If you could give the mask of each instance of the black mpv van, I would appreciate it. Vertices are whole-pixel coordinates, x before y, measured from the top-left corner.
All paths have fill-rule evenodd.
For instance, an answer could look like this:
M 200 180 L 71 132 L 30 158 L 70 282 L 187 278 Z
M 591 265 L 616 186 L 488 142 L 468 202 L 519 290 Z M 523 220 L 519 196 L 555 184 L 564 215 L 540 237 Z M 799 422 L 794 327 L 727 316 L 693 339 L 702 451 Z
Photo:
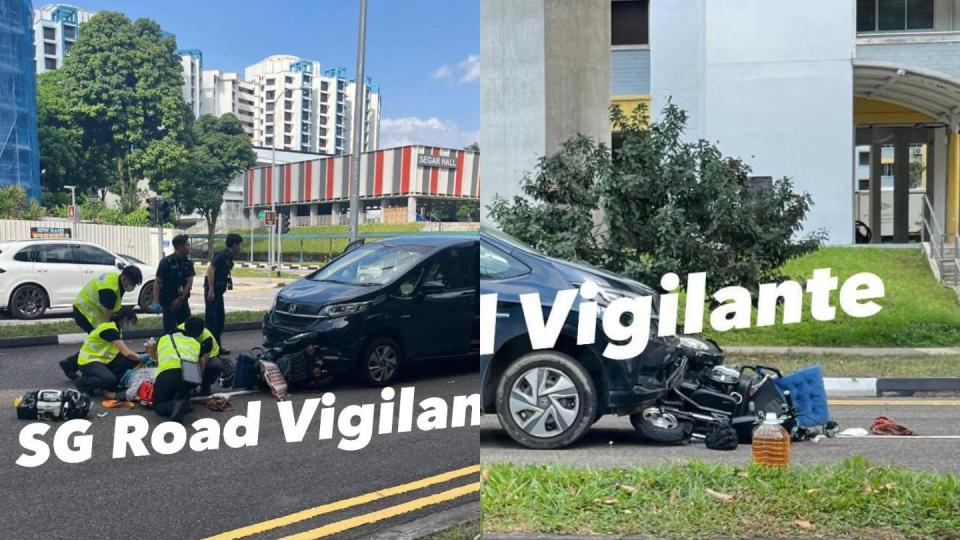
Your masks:
M 320 351 L 325 367 L 332 373 L 357 372 L 370 385 L 385 386 L 393 383 L 402 369 L 423 361 L 476 357 L 479 344 L 479 276 L 479 238 L 475 235 L 412 235 L 383 240 L 356 247 L 313 273 L 282 288 L 264 320 L 263 331 L 268 345 L 302 332 L 318 332 Z

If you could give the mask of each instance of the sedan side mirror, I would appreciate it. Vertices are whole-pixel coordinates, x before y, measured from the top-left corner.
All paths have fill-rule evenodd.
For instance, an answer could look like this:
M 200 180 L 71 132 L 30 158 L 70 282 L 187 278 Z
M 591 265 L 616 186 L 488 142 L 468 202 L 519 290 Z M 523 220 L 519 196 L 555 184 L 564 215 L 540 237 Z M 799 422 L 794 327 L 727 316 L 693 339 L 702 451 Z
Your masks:
M 432 294 L 436 294 L 444 292 L 446 288 L 442 282 L 436 281 L 427 281 L 422 284 L 420 289 L 423 294 L 427 295 Z
M 117 259 L 116 262 L 116 266 L 119 270 L 123 270 L 126 266 L 126 263 L 123 261 L 119 259 Z

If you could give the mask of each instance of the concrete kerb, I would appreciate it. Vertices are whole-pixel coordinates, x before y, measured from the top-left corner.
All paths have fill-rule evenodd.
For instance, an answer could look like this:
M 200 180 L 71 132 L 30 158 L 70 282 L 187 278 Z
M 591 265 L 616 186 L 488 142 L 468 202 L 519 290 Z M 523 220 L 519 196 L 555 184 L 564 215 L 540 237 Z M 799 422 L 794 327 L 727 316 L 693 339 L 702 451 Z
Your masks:
M 0 339 L 0 349 L 58 345 L 72 345 L 81 344 L 85 338 L 85 333 L 72 333 L 68 334 L 24 337 Z M 262 323 L 258 321 L 230 323 L 225 325 L 224 332 L 257 330 L 262 327 Z M 151 329 L 133 330 L 124 334 L 124 339 L 134 339 L 154 337 L 159 337 L 163 334 L 161 328 Z
M 960 355 L 960 348 L 953 347 L 927 348 L 887 348 L 865 347 L 821 347 L 799 346 L 731 346 L 723 348 L 727 353 L 742 354 L 755 354 L 788 355 L 796 354 L 823 355 L 833 354 L 838 355 L 876 357 L 886 357 L 890 356 L 909 357 Z
M 422 518 L 383 531 L 370 538 L 374 540 L 419 540 L 440 532 L 480 519 L 480 502 L 472 502 L 439 512 L 433 513 Z

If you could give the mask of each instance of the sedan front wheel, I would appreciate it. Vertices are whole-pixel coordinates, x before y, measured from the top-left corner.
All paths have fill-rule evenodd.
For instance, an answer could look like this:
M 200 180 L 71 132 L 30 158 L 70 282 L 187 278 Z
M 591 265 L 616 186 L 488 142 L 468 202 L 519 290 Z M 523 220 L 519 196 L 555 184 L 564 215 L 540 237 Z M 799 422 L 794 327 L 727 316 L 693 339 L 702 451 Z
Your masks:
M 539 351 L 527 354 L 515 360 L 502 376 L 497 389 L 497 414 L 504 429 L 514 440 L 526 447 L 534 449 L 553 449 L 565 447 L 579 440 L 589 429 L 596 417 L 598 406 L 594 382 L 582 365 L 568 355 L 553 351 Z

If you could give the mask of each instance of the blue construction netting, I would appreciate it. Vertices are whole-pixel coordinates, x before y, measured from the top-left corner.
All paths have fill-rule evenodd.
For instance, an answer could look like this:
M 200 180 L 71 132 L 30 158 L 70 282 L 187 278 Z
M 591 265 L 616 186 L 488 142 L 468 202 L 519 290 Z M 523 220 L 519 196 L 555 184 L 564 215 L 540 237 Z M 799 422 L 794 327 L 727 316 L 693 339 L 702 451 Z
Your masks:
M 39 148 L 36 109 L 36 92 L 32 6 L 30 0 L 0 0 L 0 186 L 21 185 L 32 198 L 40 198 L 40 183 Z

